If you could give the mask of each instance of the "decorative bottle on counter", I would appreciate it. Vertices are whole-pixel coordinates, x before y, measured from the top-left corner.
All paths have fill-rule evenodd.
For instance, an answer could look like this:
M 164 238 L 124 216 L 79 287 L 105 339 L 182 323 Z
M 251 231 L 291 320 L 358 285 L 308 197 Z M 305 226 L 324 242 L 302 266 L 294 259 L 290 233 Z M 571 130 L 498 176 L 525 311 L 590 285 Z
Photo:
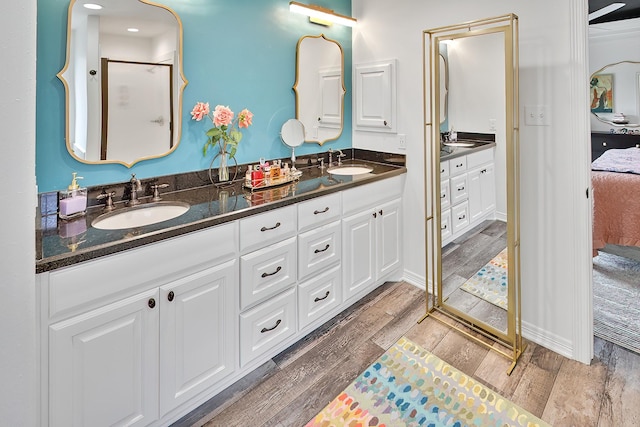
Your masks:
M 74 171 L 72 180 L 67 190 L 60 191 L 59 193 L 58 214 L 61 219 L 66 220 L 78 217 L 83 215 L 86 213 L 87 203 L 87 189 L 79 186 L 77 182 L 78 179 L 82 179 L 82 177 L 78 177 L 76 172 Z

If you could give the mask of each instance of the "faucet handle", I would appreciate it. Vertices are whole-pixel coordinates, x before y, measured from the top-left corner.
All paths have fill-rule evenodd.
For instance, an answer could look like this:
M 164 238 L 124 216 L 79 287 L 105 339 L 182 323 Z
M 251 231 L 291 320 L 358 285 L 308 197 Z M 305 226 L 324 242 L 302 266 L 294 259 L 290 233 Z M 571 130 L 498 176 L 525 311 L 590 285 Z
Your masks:
M 113 191 L 109 192 L 105 192 L 103 189 L 103 192 L 97 196 L 96 195 L 96 199 L 100 201 L 106 199 L 105 203 L 105 207 L 103 209 L 106 211 L 110 211 L 114 209 L 113 196 L 115 196 L 115 192 Z
M 151 189 L 153 190 L 153 194 L 152 201 L 160 201 L 161 199 L 160 195 L 159 194 L 159 189 L 161 188 L 165 188 L 169 187 L 169 184 L 165 183 L 161 183 L 163 184 L 155 184 L 151 185 Z

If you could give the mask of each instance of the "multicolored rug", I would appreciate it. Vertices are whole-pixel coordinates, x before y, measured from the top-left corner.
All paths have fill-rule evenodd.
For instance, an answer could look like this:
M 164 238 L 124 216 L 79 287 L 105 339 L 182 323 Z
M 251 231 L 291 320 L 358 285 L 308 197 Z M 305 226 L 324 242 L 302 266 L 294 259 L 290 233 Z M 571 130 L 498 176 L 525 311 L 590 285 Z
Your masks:
M 461 289 L 477 296 L 493 304 L 506 310 L 508 305 L 507 298 L 507 248 L 506 248 L 484 266 L 461 286 Z
M 549 425 L 453 367 L 406 338 L 402 337 L 306 425 L 308 427 L 364 427 L 383 426 L 390 427 L 413 426 L 431 427 L 496 426 L 545 426 Z

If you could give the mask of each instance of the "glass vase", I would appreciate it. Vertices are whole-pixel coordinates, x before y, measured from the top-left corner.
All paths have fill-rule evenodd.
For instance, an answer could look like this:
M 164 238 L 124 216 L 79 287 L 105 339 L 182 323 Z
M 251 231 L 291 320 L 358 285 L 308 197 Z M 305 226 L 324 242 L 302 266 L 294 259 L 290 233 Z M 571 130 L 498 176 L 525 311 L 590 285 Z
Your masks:
M 228 152 L 227 154 L 226 151 L 222 150 L 219 155 L 220 159 L 220 164 L 218 170 L 218 180 L 221 182 L 225 182 L 229 180 Z

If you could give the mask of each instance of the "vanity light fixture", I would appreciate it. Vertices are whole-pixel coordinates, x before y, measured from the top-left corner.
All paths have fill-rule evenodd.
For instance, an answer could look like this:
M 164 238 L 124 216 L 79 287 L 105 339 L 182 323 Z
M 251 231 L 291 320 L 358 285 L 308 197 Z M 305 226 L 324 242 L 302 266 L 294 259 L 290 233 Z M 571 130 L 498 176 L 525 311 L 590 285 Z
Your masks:
M 103 8 L 104 7 L 98 4 L 89 3 L 85 3 L 84 5 L 83 3 L 83 7 L 92 10 L 99 10 Z
M 127 28 L 127 31 L 130 32 L 136 33 L 139 32 L 139 29 L 137 28 L 130 27 L 132 28 Z
M 339 24 L 351 27 L 355 26 L 357 20 L 351 17 L 335 13 L 333 10 L 324 8 L 316 5 L 305 5 L 295 1 L 290 1 L 290 11 L 308 16 L 311 22 L 327 26 L 333 23 Z

